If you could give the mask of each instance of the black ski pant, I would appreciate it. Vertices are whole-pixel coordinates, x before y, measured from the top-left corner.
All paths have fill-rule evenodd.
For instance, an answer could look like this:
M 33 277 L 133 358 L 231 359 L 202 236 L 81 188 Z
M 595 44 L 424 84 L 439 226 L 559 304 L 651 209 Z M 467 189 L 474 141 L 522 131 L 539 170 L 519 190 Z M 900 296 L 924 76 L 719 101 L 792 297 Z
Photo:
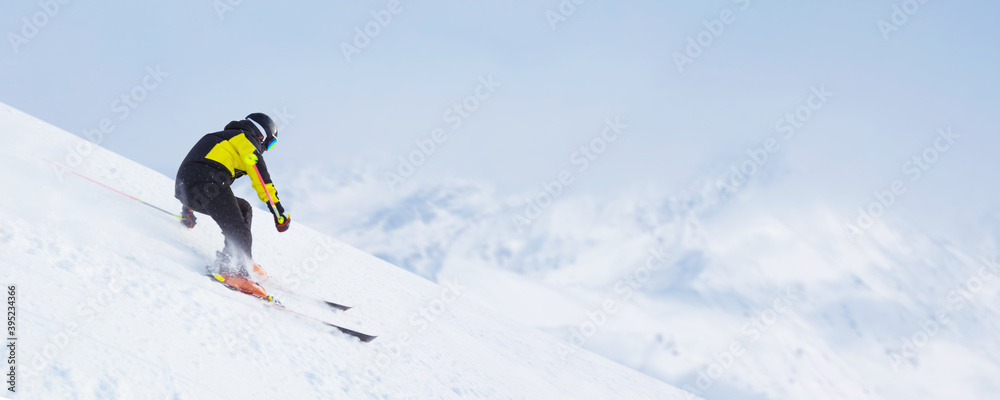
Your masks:
M 251 226 L 253 213 L 251 204 L 243 199 L 235 196 L 231 188 L 232 180 L 227 171 L 221 172 L 213 167 L 206 165 L 193 163 L 189 165 L 182 165 L 176 182 L 175 195 L 182 203 L 184 207 L 209 216 L 219 225 L 225 238 L 225 247 L 223 251 L 234 261 L 252 259 L 252 239 Z

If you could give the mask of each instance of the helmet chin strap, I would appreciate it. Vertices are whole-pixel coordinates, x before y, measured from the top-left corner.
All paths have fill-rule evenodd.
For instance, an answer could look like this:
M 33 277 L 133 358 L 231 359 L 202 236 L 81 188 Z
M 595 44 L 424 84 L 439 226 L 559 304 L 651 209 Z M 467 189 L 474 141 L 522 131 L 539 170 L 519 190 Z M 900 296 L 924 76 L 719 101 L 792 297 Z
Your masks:
M 248 118 L 247 120 L 248 120 L 257 128 L 259 132 L 263 134 L 265 136 L 260 140 L 264 141 L 267 137 L 267 133 L 265 129 L 258 123 L 252 119 Z

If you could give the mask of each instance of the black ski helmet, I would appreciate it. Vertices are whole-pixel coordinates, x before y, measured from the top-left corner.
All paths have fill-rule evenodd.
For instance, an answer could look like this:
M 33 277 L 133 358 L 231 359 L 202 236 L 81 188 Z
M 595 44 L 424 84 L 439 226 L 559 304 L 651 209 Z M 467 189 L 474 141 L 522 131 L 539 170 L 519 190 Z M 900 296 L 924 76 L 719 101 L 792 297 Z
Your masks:
M 258 138 L 263 145 L 264 151 L 271 149 L 276 143 L 278 134 L 276 125 L 270 117 L 262 113 L 252 113 L 245 118 L 253 123 L 258 132 Z

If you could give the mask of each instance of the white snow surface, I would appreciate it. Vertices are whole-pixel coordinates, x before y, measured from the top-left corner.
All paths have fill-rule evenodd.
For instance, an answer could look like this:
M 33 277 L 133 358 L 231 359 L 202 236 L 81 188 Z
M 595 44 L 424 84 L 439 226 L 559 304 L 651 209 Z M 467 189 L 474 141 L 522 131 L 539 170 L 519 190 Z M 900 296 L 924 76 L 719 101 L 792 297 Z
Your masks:
M 266 211 L 255 200 L 255 256 L 277 282 L 294 289 L 303 296 L 284 295 L 284 302 L 336 323 L 380 336 L 368 345 L 315 322 L 274 310 L 247 296 L 229 291 L 201 274 L 224 239 L 209 217 L 202 216 L 196 229 L 188 230 L 171 217 L 58 169 L 41 158 L 50 159 L 101 182 L 173 212 L 180 208 L 173 196 L 172 179 L 0 103 L 0 167 L 5 172 L 0 207 L 0 285 L 18 285 L 18 391 L 4 394 L 14 399 L 429 399 L 433 398 L 628 399 L 684 399 L 697 397 L 585 350 L 560 355 L 557 338 L 513 321 L 501 312 L 505 304 L 482 305 L 460 277 L 452 290 L 434 283 L 309 228 L 309 221 L 295 219 L 289 232 L 277 234 Z M 314 306 L 304 296 L 322 297 L 355 305 L 355 309 L 340 313 Z M 538 297 L 559 308 L 565 299 Z M 629 346 L 629 337 L 622 337 L 619 346 Z M 505 293 L 514 302 L 519 293 Z

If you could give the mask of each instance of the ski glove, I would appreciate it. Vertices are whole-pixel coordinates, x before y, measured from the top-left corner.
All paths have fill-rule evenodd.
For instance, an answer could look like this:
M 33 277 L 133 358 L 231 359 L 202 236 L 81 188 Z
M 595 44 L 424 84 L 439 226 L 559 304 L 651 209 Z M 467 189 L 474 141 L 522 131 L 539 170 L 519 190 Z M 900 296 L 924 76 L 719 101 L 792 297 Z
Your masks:
M 284 232 L 288 230 L 290 223 L 290 214 L 285 214 L 283 215 L 276 215 L 274 218 L 276 227 L 279 232 Z
M 182 211 L 181 215 L 182 217 L 180 222 L 189 228 L 194 228 L 196 224 L 196 218 L 194 214 L 193 210 L 185 208 Z

